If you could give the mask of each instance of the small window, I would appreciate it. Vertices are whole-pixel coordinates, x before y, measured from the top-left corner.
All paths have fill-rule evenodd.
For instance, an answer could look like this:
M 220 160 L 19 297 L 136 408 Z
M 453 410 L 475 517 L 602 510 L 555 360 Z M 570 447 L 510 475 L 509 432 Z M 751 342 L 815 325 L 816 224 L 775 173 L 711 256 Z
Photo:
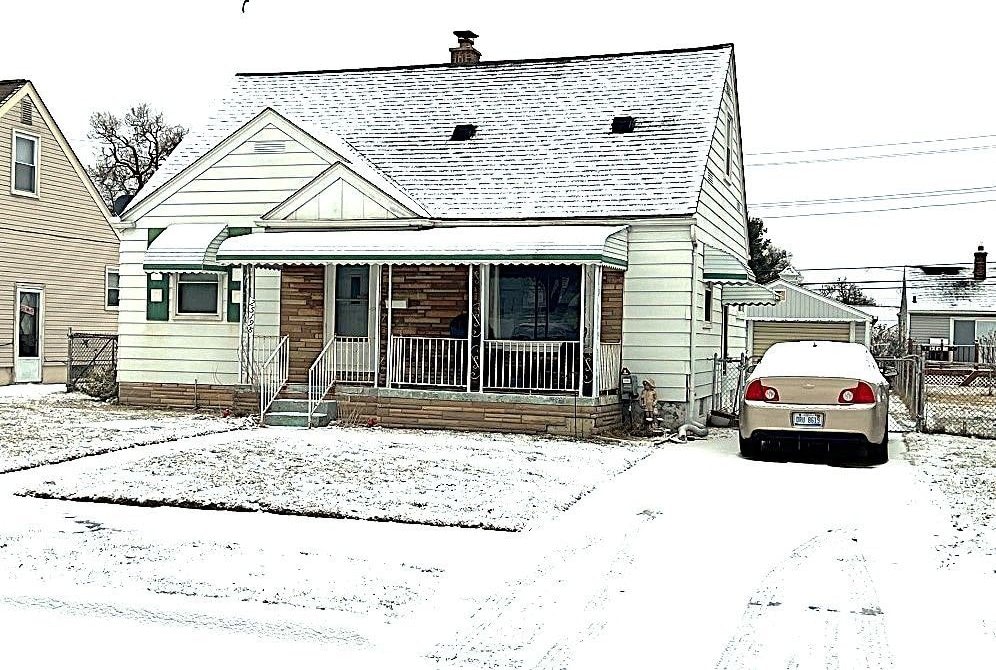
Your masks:
M 119 281 L 119 269 L 116 267 L 108 267 L 105 271 L 105 308 L 110 309 L 117 309 L 119 305 L 120 292 Z
M 19 194 L 38 195 L 38 138 L 14 131 L 13 138 L 12 191 Z
M 784 289 L 776 289 L 775 292 L 777 299 L 779 303 L 786 301 L 787 294 Z
M 705 289 L 704 308 L 704 319 L 706 323 L 711 323 L 713 319 L 713 291 L 712 287 L 708 287 Z
M 725 166 L 725 172 L 728 176 L 732 175 L 733 159 L 733 149 L 735 140 L 734 135 L 733 117 L 730 113 L 726 113 L 726 143 Z
M 477 127 L 472 124 L 461 124 L 456 126 L 451 137 L 451 140 L 456 141 L 467 141 L 473 138 L 476 134 Z
M 220 292 L 219 287 L 220 275 L 209 273 L 180 273 L 177 279 L 177 298 L 176 315 L 219 315 L 219 302 Z
M 613 118 L 612 127 L 612 133 L 617 134 L 630 133 L 634 131 L 635 127 L 635 118 L 631 116 L 618 116 Z

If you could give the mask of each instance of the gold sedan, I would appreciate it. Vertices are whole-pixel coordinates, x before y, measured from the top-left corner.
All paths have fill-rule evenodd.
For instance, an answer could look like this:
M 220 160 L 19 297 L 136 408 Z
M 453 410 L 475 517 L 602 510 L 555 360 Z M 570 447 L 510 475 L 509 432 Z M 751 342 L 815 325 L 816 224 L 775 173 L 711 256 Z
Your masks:
M 770 348 L 747 379 L 740 407 L 740 451 L 746 458 L 758 458 L 765 447 L 817 450 L 826 449 L 830 457 L 859 450 L 871 464 L 881 464 L 888 460 L 888 420 L 889 386 L 868 350 L 862 344 L 818 341 L 776 343 Z

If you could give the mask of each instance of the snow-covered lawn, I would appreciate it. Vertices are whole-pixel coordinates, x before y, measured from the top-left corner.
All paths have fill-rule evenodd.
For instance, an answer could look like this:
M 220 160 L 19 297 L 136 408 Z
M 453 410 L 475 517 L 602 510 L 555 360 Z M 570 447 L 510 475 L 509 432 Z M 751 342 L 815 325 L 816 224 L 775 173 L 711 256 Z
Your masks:
M 498 434 L 450 433 L 334 427 L 326 430 L 263 429 L 246 433 L 242 439 L 216 442 L 209 439 L 191 441 L 185 448 L 116 466 L 57 479 L 26 491 L 27 495 L 74 500 L 277 513 L 518 531 L 536 525 L 567 509 L 583 495 L 650 454 L 649 447 L 617 443 L 610 444 Z
M 190 413 L 155 411 L 121 407 L 92 399 L 80 393 L 65 393 L 64 385 L 13 385 L 0 388 L 0 473 L 13 471 L 136 446 L 232 430 L 247 425 L 245 421 Z

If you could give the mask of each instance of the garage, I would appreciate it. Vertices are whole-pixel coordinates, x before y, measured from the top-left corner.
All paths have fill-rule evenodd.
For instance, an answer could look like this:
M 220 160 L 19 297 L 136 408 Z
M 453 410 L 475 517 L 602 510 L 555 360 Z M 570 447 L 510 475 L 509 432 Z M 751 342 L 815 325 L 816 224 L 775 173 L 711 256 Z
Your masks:
M 762 356 L 770 346 L 778 342 L 809 340 L 821 340 L 845 342 L 851 341 L 851 323 L 803 322 L 770 322 L 756 321 L 754 325 L 752 356 Z

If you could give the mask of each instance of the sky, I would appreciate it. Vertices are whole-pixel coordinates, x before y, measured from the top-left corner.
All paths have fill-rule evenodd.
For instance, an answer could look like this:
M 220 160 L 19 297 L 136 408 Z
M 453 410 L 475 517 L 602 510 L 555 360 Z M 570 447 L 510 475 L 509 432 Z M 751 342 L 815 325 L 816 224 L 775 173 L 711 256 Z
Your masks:
M 235 72 L 343 68 L 447 61 L 455 29 L 474 29 L 485 60 L 665 49 L 734 42 L 750 213 L 764 216 L 773 243 L 789 250 L 808 281 L 867 277 L 859 271 L 815 272 L 808 268 L 970 262 L 976 246 L 988 242 L 996 251 L 996 201 L 950 207 L 921 205 L 996 199 L 996 189 L 943 196 L 772 208 L 757 206 L 766 203 L 996 186 L 996 147 L 996 128 L 991 28 L 996 10 L 981 2 L 736 2 L 535 2 L 325 2 L 302 0 L 248 0 L 242 13 L 243 0 L 92 0 L 85 2 L 37 0 L 4 8 L 5 19 L 21 19 L 36 29 L 44 15 L 46 48 L 39 48 L 37 30 L 7 30 L 0 44 L 0 78 L 31 78 L 81 157 L 91 156 L 86 138 L 89 114 L 101 109 L 120 113 L 142 100 L 164 111 L 170 121 L 196 126 Z M 769 154 L 773 152 L 907 142 L 916 144 L 842 151 Z M 897 211 L 824 216 L 813 213 L 886 207 L 917 207 Z M 920 152 L 917 156 L 854 160 L 856 155 Z M 895 291 L 869 291 L 884 305 L 898 302 Z M 923 141 L 963 137 L 976 138 L 953 142 Z

